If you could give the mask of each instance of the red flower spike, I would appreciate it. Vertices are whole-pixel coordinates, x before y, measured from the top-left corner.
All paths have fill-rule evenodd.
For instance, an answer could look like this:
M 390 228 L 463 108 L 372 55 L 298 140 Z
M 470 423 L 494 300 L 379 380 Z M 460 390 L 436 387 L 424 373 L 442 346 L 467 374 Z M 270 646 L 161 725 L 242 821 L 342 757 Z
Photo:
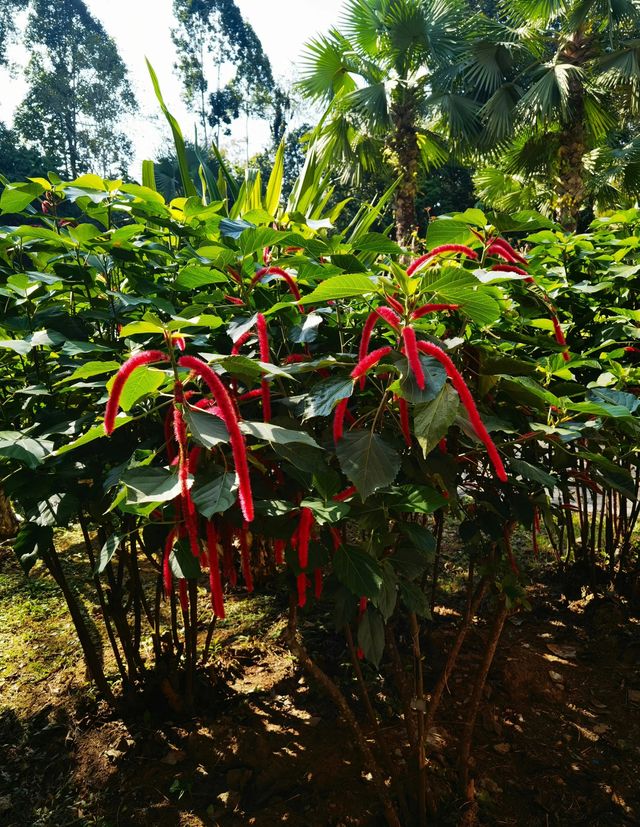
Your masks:
M 357 489 L 355 486 L 351 486 L 336 494 L 332 498 L 333 500 L 339 502 L 343 502 L 353 496 L 357 493 Z
M 276 565 L 282 565 L 285 561 L 284 555 L 286 543 L 283 539 L 276 539 L 274 542 L 274 549 L 275 559 Z
M 359 346 L 358 357 L 360 361 L 365 358 L 368 352 L 371 336 L 377 322 L 380 317 L 376 311 L 372 311 L 368 316 L 363 327 Z M 365 377 L 362 377 L 360 381 L 360 390 L 364 389 L 365 381 Z
M 512 247 L 512 245 L 503 238 L 498 238 L 493 242 L 499 245 L 509 253 L 514 259 L 522 264 L 526 265 L 529 263 L 525 257 Z
M 307 595 L 306 593 L 307 589 L 307 577 L 305 573 L 300 573 L 297 577 L 298 606 L 302 608 L 306 605 Z
M 359 361 L 351 372 L 350 377 L 354 379 L 365 377 L 369 370 L 374 367 L 377 363 L 391 352 L 393 348 L 386 346 L 375 350 L 370 353 L 364 358 Z
M 486 255 L 502 258 L 506 262 L 515 264 L 518 260 L 507 247 L 502 244 L 500 240 L 495 240 L 486 247 Z
M 266 319 L 262 313 L 257 313 L 257 329 L 261 361 L 266 362 L 270 362 L 270 352 Z M 261 386 L 263 409 L 263 420 L 270 423 L 271 417 L 271 402 L 269 381 L 262 379 Z
M 301 296 L 298 286 L 289 273 L 281 268 L 274 266 L 267 266 L 257 271 L 250 284 L 251 288 L 261 279 L 266 275 L 278 275 L 285 281 L 291 294 L 299 303 Z M 299 312 L 303 313 L 304 309 L 302 305 L 298 305 Z
M 242 299 L 228 295 L 224 295 L 224 299 L 230 303 L 235 305 L 238 306 L 244 306 L 245 303 Z
M 185 579 L 179 579 L 179 600 L 182 612 L 187 615 L 189 608 L 189 603 L 187 589 L 187 584 Z
M 308 562 L 308 554 L 311 531 L 315 521 L 313 513 L 310 508 L 304 507 L 301 510 L 298 531 L 298 562 L 301 569 L 306 569 Z
M 398 405 L 399 406 L 400 422 L 401 428 L 406 445 L 410 448 L 412 444 L 409 418 L 408 405 L 407 400 L 401 397 L 397 397 Z
M 385 296 L 385 299 L 388 305 L 396 311 L 400 316 L 404 315 L 405 309 L 403 305 L 393 296 Z
M 514 264 L 496 264 L 491 267 L 491 271 L 504 272 L 511 272 L 530 278 L 527 272 L 523 268 L 519 267 Z
M 627 352 L 640 353 L 640 349 L 632 346 L 627 346 L 623 348 L 624 352 Z
M 315 568 L 314 571 L 314 595 L 316 600 L 319 600 L 321 598 L 323 589 L 323 577 L 321 568 Z
M 444 437 L 439 441 L 438 445 L 440 453 L 444 454 L 448 453 L 448 449 L 446 437 Z
M 359 618 L 361 618 L 364 614 L 366 612 L 368 600 L 366 596 L 361 596 L 359 600 L 359 611 L 358 609 Z
M 334 553 L 338 550 L 342 544 L 342 537 L 338 529 L 333 526 L 330 526 L 329 529 L 331 535 L 333 546 Z
M 333 426 L 333 436 L 334 442 L 336 445 L 343 435 L 344 425 L 344 420 L 347 408 L 349 397 L 341 399 L 336 406 L 334 413 Z
M 364 653 L 361 647 L 358 646 L 356 650 L 356 656 L 358 660 L 364 660 Z
M 453 252 L 461 254 L 474 260 L 478 258 L 477 253 L 466 245 L 452 244 L 446 244 L 434 248 L 424 255 L 413 261 L 411 265 L 407 268 L 407 276 L 411 276 L 429 260 L 441 254 Z
M 231 351 L 231 355 L 238 355 L 242 346 L 254 335 L 253 331 L 246 331 L 234 342 Z
M 169 361 L 169 357 L 165 353 L 155 350 L 144 351 L 129 358 L 120 368 L 115 378 L 108 401 L 106 406 L 104 418 L 104 426 L 106 434 L 109 435 L 113 432 L 120 399 L 125 385 L 130 376 L 137 367 L 155 362 Z
M 254 389 L 238 396 L 236 400 L 238 403 L 256 398 L 262 396 L 262 388 L 258 389 Z
M 206 531 L 209 571 L 210 590 L 212 607 L 216 616 L 221 619 L 225 619 L 225 612 L 222 586 L 217 549 L 217 534 L 214 523 L 209 519 L 206 524 Z
M 449 310 L 452 311 L 459 309 L 461 305 L 455 304 L 426 304 L 414 310 L 411 314 L 411 319 L 414 320 L 421 318 L 429 313 Z
M 169 595 L 172 589 L 172 574 L 170 566 L 170 556 L 175 540 L 177 532 L 175 526 L 170 532 L 165 543 L 163 558 L 163 582 L 166 595 Z
M 239 537 L 240 541 L 241 558 L 242 572 L 246 587 L 249 593 L 253 592 L 254 588 L 251 569 L 250 558 L 250 551 L 248 541 L 248 525 L 246 520 L 241 528 Z
M 554 329 L 555 339 L 558 344 L 566 348 L 566 342 L 565 336 L 561 326 L 557 317 L 554 312 L 552 315 L 552 321 Z M 570 360 L 570 355 L 566 349 L 562 353 L 563 358 L 566 362 Z
M 208 365 L 198 358 L 190 356 L 182 356 L 178 363 L 182 367 L 192 370 L 204 380 L 209 387 L 222 414 L 222 418 L 226 425 L 229 433 L 234 462 L 239 484 L 239 499 L 242 512 L 246 521 L 251 523 L 254 515 L 253 498 L 247 461 L 245 442 L 239 427 L 238 418 L 234 406 L 224 385 L 218 376 Z
M 186 349 L 185 337 L 178 335 L 174 335 L 172 338 L 172 342 L 175 347 L 182 352 Z
M 293 364 L 297 364 L 303 362 L 310 361 L 311 357 L 307 354 L 290 354 L 283 360 L 282 364 L 286 365 Z
M 415 332 L 412 327 L 405 327 L 402 332 L 406 354 L 409 366 L 415 377 L 417 385 L 420 390 L 424 390 L 426 383 L 423 368 L 419 356 Z
M 174 465 L 178 459 L 174 444 L 173 431 L 173 409 L 170 407 L 164 419 L 164 427 L 165 449 L 169 465 Z
M 392 309 L 382 306 L 376 309 L 377 315 L 387 323 L 390 327 L 399 332 L 400 324 L 400 319 Z
M 502 461 L 495 445 L 483 423 L 471 394 L 463 378 L 447 354 L 440 348 L 430 342 L 420 341 L 418 347 L 420 351 L 437 359 L 444 367 L 468 413 L 469 418 L 479 437 L 483 443 L 498 477 L 503 482 L 507 482 L 507 475 Z

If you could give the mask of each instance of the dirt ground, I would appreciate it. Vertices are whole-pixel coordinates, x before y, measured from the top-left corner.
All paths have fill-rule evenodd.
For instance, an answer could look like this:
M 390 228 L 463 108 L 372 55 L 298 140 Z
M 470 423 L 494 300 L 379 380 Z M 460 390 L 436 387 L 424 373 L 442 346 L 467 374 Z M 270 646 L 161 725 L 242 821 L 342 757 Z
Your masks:
M 111 712 L 93 695 L 62 603 L 53 584 L 41 570 L 25 580 L 10 550 L 0 552 L 0 823 L 5 827 L 96 825 L 103 827 L 238 825 L 309 827 L 384 824 L 369 774 L 335 708 L 301 672 L 282 641 L 283 607 L 274 595 L 230 596 L 228 617 L 214 635 L 213 688 L 203 686 L 195 717 L 173 717 L 155 692 L 125 703 L 119 716 Z M 476 731 L 472 773 L 479 805 L 478 823 L 489 825 L 640 825 L 640 622 L 619 599 L 609 596 L 568 601 L 558 578 L 542 572 L 530 587 L 532 610 L 509 618 L 487 686 Z M 432 799 L 439 801 L 438 814 L 430 824 L 459 824 L 465 806 L 455 793 L 455 747 L 475 665 L 479 660 L 486 628 L 480 621 L 471 632 L 440 714 L 428 757 Z M 317 618 L 301 630 L 310 649 L 349 694 L 353 685 L 346 649 L 329 628 L 319 634 Z M 458 618 L 460 596 L 452 593 L 436 613 L 430 637 L 428 679 L 433 679 Z M 395 741 L 401 724 L 382 693 L 372 696 L 384 722 L 381 733 L 391 759 L 401 765 L 404 758 Z

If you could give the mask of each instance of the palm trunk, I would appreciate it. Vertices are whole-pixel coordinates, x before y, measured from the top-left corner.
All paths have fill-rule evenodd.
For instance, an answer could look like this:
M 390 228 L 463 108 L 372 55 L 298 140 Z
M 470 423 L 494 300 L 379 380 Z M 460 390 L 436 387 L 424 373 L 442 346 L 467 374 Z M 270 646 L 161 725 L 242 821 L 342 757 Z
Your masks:
M 558 155 L 558 173 L 556 185 L 557 204 L 556 215 L 558 221 L 566 230 L 576 231 L 580 214 L 584 208 L 586 191 L 583 161 L 587 150 L 586 139 L 583 82 L 579 76 L 571 75 L 569 84 L 568 118 L 563 125 L 560 135 L 560 143 Z M 560 62 L 569 63 L 580 68 L 589 57 L 590 44 L 581 27 L 564 47 L 559 57 Z
M 419 151 L 415 121 L 415 107 L 412 100 L 395 101 L 392 107 L 392 115 L 394 126 L 392 145 L 394 155 L 393 164 L 395 173 L 400 178 L 395 197 L 395 213 L 396 237 L 399 244 L 406 247 L 412 247 L 414 235 L 417 229 L 416 204 Z

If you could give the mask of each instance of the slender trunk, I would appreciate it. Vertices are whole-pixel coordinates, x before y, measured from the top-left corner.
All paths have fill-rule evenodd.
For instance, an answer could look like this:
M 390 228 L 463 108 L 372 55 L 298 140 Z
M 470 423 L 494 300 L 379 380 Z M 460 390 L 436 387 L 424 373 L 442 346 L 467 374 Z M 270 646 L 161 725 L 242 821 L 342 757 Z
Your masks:
M 394 127 L 392 142 L 394 172 L 400 179 L 395 194 L 395 211 L 396 237 L 399 244 L 411 248 L 414 243 L 414 235 L 417 229 L 416 204 L 419 151 L 415 121 L 415 106 L 413 100 L 396 101 L 392 106 L 392 116 Z

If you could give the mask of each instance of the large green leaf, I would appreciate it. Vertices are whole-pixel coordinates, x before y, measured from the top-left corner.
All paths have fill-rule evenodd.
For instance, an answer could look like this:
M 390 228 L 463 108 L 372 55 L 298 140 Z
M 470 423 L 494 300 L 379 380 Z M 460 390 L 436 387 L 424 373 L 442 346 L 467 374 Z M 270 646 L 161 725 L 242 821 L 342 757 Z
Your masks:
M 136 467 L 126 472 L 122 477 L 122 481 L 129 491 L 129 502 L 136 504 L 163 502 L 170 501 L 180 494 L 180 482 L 177 474 L 162 468 Z
M 339 378 L 341 379 L 332 379 L 321 382 L 314 386 L 310 393 L 304 397 L 304 408 L 302 418 L 306 420 L 316 417 L 325 417 L 330 415 L 334 407 L 341 399 L 351 397 L 354 385 L 352 380 Z
M 192 552 L 188 540 L 184 539 L 180 539 L 175 544 L 170 553 L 169 559 L 169 563 L 172 574 L 179 579 L 196 579 L 200 576 L 201 572 L 199 561 Z
M 12 542 L 12 547 L 25 574 L 28 574 L 44 550 L 45 554 L 48 551 L 53 539 L 53 528 L 49 526 L 42 526 L 31 522 L 27 522 L 22 524 L 15 539 Z
M 442 218 L 429 223 L 427 234 L 427 248 L 430 250 L 436 247 L 447 244 L 456 244 L 467 245 L 475 240 L 475 237 L 465 222 Z
M 31 438 L 15 431 L 0 431 L 0 457 L 7 457 L 16 460 L 32 469 L 37 468 L 51 452 L 52 443 L 47 440 Z
M 378 562 L 370 555 L 354 547 L 342 545 L 338 548 L 333 557 L 333 567 L 336 575 L 340 582 L 350 590 L 356 599 L 362 596 L 374 599 L 378 594 L 382 584 L 382 574 Z
M 380 615 L 369 607 L 362 617 L 358 626 L 357 641 L 366 659 L 376 666 L 380 663 L 384 649 L 385 641 L 385 636 L 384 623 Z
M 225 472 L 209 482 L 195 486 L 192 491 L 192 499 L 197 509 L 205 518 L 209 519 L 215 514 L 224 512 L 234 504 L 236 499 L 235 491 L 236 481 L 234 473 Z
M 222 443 L 227 443 L 229 440 L 229 434 L 226 426 L 223 420 L 219 417 L 188 405 L 184 405 L 183 410 L 183 415 L 189 431 L 194 441 L 205 448 L 211 449 Z
M 378 489 L 391 485 L 395 479 L 400 469 L 401 459 L 396 450 L 385 442 L 379 435 L 369 431 L 355 431 L 345 434 L 338 443 L 336 451 L 341 468 L 350 481 L 355 485 L 363 501 Z
M 292 443 L 300 443 L 313 448 L 321 448 L 311 435 L 303 431 L 293 430 L 269 423 L 241 421 L 240 425 L 240 429 L 244 434 L 252 436 L 257 439 L 279 444 L 284 445 Z
M 360 296 L 377 291 L 376 285 L 371 277 L 357 273 L 350 273 L 329 278 L 324 281 L 309 294 L 302 297 L 301 304 L 319 304 L 332 300 Z
M 437 396 L 430 402 L 416 406 L 414 417 L 414 433 L 423 451 L 425 457 L 434 449 L 453 423 L 457 415 L 460 402 L 457 392 L 450 384 L 445 382 Z

